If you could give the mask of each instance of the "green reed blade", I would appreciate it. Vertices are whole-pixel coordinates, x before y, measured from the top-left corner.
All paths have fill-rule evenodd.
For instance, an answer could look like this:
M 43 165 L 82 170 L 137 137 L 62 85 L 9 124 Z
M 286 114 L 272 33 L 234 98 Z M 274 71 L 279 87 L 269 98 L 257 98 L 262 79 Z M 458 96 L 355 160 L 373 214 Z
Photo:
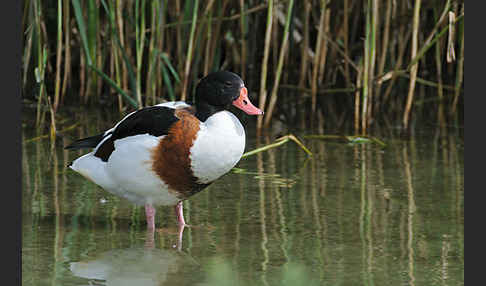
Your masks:
M 145 40 L 145 0 L 141 3 L 137 0 L 135 3 L 135 26 L 136 46 L 135 51 L 136 49 L 136 97 L 139 105 L 142 105 L 141 92 L 141 83 L 142 79 L 141 76 L 142 66 L 142 62 Z
M 175 94 L 171 81 L 168 76 L 167 70 L 164 64 L 161 64 L 162 74 L 164 82 L 165 83 L 167 87 L 167 92 L 169 93 L 169 97 L 173 102 L 175 99 Z
M 448 32 L 449 28 L 448 26 L 445 26 L 428 44 L 424 46 L 418 51 L 416 56 L 412 59 L 407 67 L 407 70 L 410 70 L 412 66 L 416 64 L 424 55 L 437 41 L 437 40 L 443 36 Z M 457 23 L 462 20 L 463 20 L 464 14 L 462 14 L 455 19 L 455 23 Z
M 160 53 L 160 55 L 164 62 L 167 66 L 167 67 L 177 82 L 178 83 L 180 83 L 180 78 L 174 68 L 170 61 L 165 53 Z
M 111 15 L 110 19 L 110 23 L 111 27 L 115 27 L 111 29 L 112 35 L 121 52 L 125 65 L 127 68 L 129 79 L 132 94 L 136 92 L 136 79 L 135 74 L 132 67 L 127 55 L 125 51 L 122 47 L 118 36 L 116 32 L 116 27 L 114 17 L 110 11 L 112 10 L 106 4 L 105 0 L 101 0 L 103 7 L 108 15 Z M 122 94 L 134 108 L 138 108 L 139 106 L 137 102 L 127 94 L 124 92 L 120 94 Z M 110 79 L 108 82 L 118 91 L 120 92 L 121 88 L 113 81 Z M 104 74 L 99 70 L 95 69 L 96 72 L 101 75 L 106 80 L 110 78 Z
M 62 43 L 62 13 L 63 9 L 62 4 L 62 0 L 58 0 L 58 6 L 57 29 L 57 47 L 56 64 L 55 87 L 54 100 L 53 107 L 54 111 L 57 110 L 59 104 L 60 92 L 61 83 L 60 85 L 61 78 L 60 80 L 61 72 L 61 65 Z
M 194 38 L 196 26 L 197 18 L 198 14 L 199 0 L 195 0 L 194 5 L 192 11 L 192 22 L 187 48 L 187 56 L 186 54 L 183 82 L 182 89 L 181 100 L 185 100 L 188 96 L 187 93 L 187 89 L 189 77 L 190 69 L 192 61 L 193 52 Z M 184 12 L 188 13 L 188 9 Z
M 95 65 L 96 59 L 96 48 L 97 44 L 98 24 L 98 8 L 97 8 L 94 0 L 92 0 L 88 1 L 87 25 L 87 35 L 88 47 L 90 51 L 91 60 Z
M 22 59 L 23 63 L 23 77 L 22 84 L 25 88 L 27 81 L 27 76 L 28 74 L 30 61 L 32 53 L 32 48 L 33 38 L 35 27 L 34 29 L 35 21 L 35 17 L 33 16 L 34 10 L 34 5 L 30 5 L 30 1 L 25 8 L 26 9 L 25 14 L 29 16 L 24 16 L 30 20 L 25 30 L 24 34 L 26 34 L 26 38 L 24 40 L 25 45 Z
M 259 96 L 259 105 L 260 109 L 265 110 L 267 92 L 266 88 L 267 74 L 269 53 L 271 42 L 271 38 L 273 18 L 273 0 L 268 0 L 268 8 L 266 21 L 266 25 L 263 57 L 261 67 L 260 85 Z M 262 128 L 263 121 L 263 117 L 259 116 L 257 119 L 257 127 L 258 129 Z
M 82 41 L 82 45 L 85 52 L 86 58 L 88 65 L 92 65 L 89 47 L 88 46 L 88 41 L 86 33 L 86 27 L 84 21 L 80 4 L 78 0 L 72 0 L 73 9 L 75 14 L 76 21 L 78 25 L 78 28 L 80 36 Z
M 96 67 L 94 66 L 88 66 L 93 70 L 99 75 L 109 84 L 121 94 L 134 108 L 138 108 L 138 103 L 131 97 L 118 86 L 116 82 L 115 82 L 108 76 Z
M 264 126 L 268 127 L 272 116 L 273 112 L 277 99 L 277 93 L 282 71 L 285 54 L 286 54 L 288 50 L 289 28 L 290 24 L 294 0 L 290 0 L 288 4 L 288 8 L 286 20 L 284 30 L 284 37 L 282 45 L 279 53 L 279 57 L 277 67 L 273 88 L 271 94 L 270 99 L 266 113 L 264 119 Z

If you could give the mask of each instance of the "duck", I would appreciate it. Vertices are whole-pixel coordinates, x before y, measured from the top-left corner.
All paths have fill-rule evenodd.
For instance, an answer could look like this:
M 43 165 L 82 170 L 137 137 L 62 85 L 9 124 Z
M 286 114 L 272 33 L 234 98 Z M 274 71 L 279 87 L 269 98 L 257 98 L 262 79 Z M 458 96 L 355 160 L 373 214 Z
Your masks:
M 240 121 L 229 109 L 232 105 L 249 115 L 262 115 L 263 111 L 252 104 L 248 96 L 248 91 L 242 79 L 235 73 L 223 70 L 210 73 L 198 82 L 195 92 L 195 105 L 182 101 L 172 101 L 142 108 L 128 114 L 112 128 L 93 136 L 76 140 L 64 148 L 69 150 L 92 149 L 89 153 L 85 154 L 71 162 L 68 167 L 107 191 L 145 208 L 147 229 L 153 231 L 155 227 L 156 206 L 173 206 L 179 227 L 187 226 L 183 213 L 183 201 L 201 191 L 229 171 L 241 160 L 245 147 L 245 130 Z

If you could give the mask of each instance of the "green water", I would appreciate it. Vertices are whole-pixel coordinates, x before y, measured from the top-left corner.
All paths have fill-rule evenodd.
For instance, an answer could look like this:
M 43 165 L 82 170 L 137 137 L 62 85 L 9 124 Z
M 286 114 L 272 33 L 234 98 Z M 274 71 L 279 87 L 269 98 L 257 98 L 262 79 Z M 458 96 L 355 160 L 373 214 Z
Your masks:
M 292 142 L 241 160 L 235 171 L 228 174 L 184 203 L 185 220 L 194 227 L 184 229 L 181 250 L 174 248 L 178 239 L 175 218 L 172 207 L 157 208 L 155 243 L 153 248 L 147 248 L 144 210 L 112 195 L 67 168 L 67 164 L 84 152 L 67 152 L 61 148 L 76 138 L 94 134 L 109 127 L 120 118 L 102 114 L 94 118 L 75 112 L 70 119 L 58 123 L 59 130 L 71 127 L 74 122 L 79 123 L 52 144 L 48 138 L 36 138 L 45 133 L 31 130 L 30 123 L 23 127 L 22 164 L 22 285 L 307 285 L 464 285 L 464 132 L 450 127 L 439 135 L 437 129 L 427 128 L 404 139 L 389 130 L 378 135 L 387 145 L 385 149 L 376 144 L 351 144 L 336 140 L 302 140 L 315 155 L 310 158 Z M 256 136 L 251 125 L 247 131 L 247 151 L 272 142 L 276 137 Z M 310 132 L 302 132 L 297 134 L 301 139 Z

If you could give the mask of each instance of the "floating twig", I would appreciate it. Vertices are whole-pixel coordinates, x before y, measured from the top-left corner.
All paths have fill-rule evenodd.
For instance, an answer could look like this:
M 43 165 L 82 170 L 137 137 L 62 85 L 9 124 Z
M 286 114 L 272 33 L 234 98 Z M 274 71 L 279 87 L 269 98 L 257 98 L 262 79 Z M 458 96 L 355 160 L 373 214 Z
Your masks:
M 275 140 L 275 142 L 265 146 L 256 149 L 245 153 L 242 156 L 242 158 L 248 157 L 248 156 L 256 154 L 269 149 L 277 147 L 281 145 L 282 145 L 290 140 L 295 142 L 300 147 L 310 156 L 312 156 L 312 152 L 307 148 L 306 148 L 304 144 L 293 135 L 289 134 L 279 138 Z
M 368 136 L 362 135 L 307 135 L 303 138 L 310 139 L 343 139 L 350 143 L 361 143 L 370 141 L 376 143 L 382 147 L 386 147 L 386 144 L 381 140 L 375 137 Z
M 25 140 L 24 139 L 24 143 L 28 143 L 36 141 L 43 139 L 48 138 L 52 135 L 50 134 L 47 134 L 43 135 L 32 138 Z M 77 123 L 74 124 L 62 130 L 58 131 L 55 132 L 56 135 L 59 134 L 66 132 L 74 128 L 79 124 Z

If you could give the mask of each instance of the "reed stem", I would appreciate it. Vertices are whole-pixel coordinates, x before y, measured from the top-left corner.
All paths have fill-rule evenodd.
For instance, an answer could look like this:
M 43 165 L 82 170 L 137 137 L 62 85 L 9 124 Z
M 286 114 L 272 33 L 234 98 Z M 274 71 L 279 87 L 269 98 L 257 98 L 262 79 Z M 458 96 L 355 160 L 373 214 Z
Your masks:
M 198 1 L 177 1 L 59 0 L 52 5 L 39 0 L 30 0 L 24 2 L 22 19 L 23 39 L 22 88 L 28 102 L 28 94 L 36 94 L 38 124 L 48 112 L 48 99 L 55 113 L 65 104 L 65 95 L 76 93 L 82 104 L 97 104 L 109 94 L 122 113 L 127 107 L 136 108 L 166 100 L 190 100 L 199 77 L 220 69 L 238 71 L 250 90 L 258 89 L 258 106 L 267 114 L 257 118 L 257 129 L 270 126 L 275 115 L 281 111 L 304 122 L 314 115 L 318 115 L 319 130 L 324 131 L 324 116 L 330 116 L 338 125 L 348 122 L 351 115 L 356 134 L 366 134 L 375 116 L 385 113 L 407 127 L 413 112 L 423 118 L 425 107 L 441 113 L 439 121 L 442 126 L 463 106 L 464 42 L 463 38 L 464 12 L 463 3 L 447 0 L 434 4 L 427 3 L 427 9 L 433 8 L 433 20 L 426 19 L 428 13 L 420 13 L 422 1 L 413 2 L 413 13 L 406 1 L 387 0 L 349 1 L 338 2 L 326 0 L 297 2 L 292 0 L 258 2 L 252 1 L 207 0 L 201 8 Z M 437 96 L 427 95 L 423 86 L 438 87 Z M 280 95 L 281 88 L 289 88 L 293 95 L 285 98 Z M 408 86 L 408 93 L 391 93 L 404 85 Z M 414 94 L 416 84 L 420 89 L 419 99 Z M 436 51 L 427 53 L 432 46 Z M 447 44 L 445 35 L 450 35 Z
M 301 47 L 301 61 L 300 66 L 301 66 L 300 70 L 299 87 L 304 87 L 304 84 L 307 77 L 308 63 L 309 36 L 309 24 L 310 12 L 312 4 L 311 3 L 306 1 L 307 2 L 303 2 L 304 8 L 304 18 L 303 41 Z
M 264 122 L 264 126 L 268 127 L 274 110 L 277 99 L 277 93 L 284 61 L 284 57 L 287 51 L 288 42 L 289 36 L 289 28 L 291 17 L 294 0 L 290 0 L 288 6 L 287 16 L 284 31 L 284 37 L 280 52 L 276 73 L 276 77 L 274 83 L 270 100 L 267 113 L 265 115 Z
M 344 0 L 343 3 L 343 44 L 344 54 L 347 55 L 349 54 L 349 16 L 348 16 L 351 11 L 349 9 L 349 0 Z M 344 61 L 344 75 L 346 82 L 348 86 L 351 85 L 352 80 L 351 79 L 349 65 L 348 61 Z
M 457 109 L 458 99 L 460 95 L 461 91 L 461 86 L 463 81 L 464 67 L 464 22 L 463 20 L 460 24 L 459 29 L 461 37 L 460 42 L 460 52 L 458 61 L 457 66 L 456 76 L 455 93 L 453 103 L 452 102 L 451 114 L 455 113 Z M 462 5 L 462 12 L 464 12 L 464 2 Z
M 41 33 L 41 18 L 42 12 L 41 5 L 41 1 L 37 0 L 34 3 L 35 34 L 36 38 L 37 54 L 37 66 L 35 70 L 36 81 L 39 86 L 39 92 L 37 104 L 37 113 L 36 122 L 39 127 L 41 124 L 41 106 L 44 93 L 45 89 L 45 83 L 44 79 L 47 60 L 47 49 L 43 41 Z
M 267 19 L 266 23 L 265 40 L 263 57 L 260 81 L 259 102 L 259 106 L 261 110 L 265 110 L 266 98 L 267 92 L 266 88 L 267 70 L 268 60 L 271 41 L 271 37 L 273 18 L 273 0 L 269 0 L 268 2 Z M 257 128 L 261 130 L 263 123 L 263 119 L 260 115 L 257 119 Z
M 370 70 L 371 62 L 371 55 L 373 52 L 371 51 L 372 33 L 372 21 L 371 17 L 372 11 L 372 0 L 368 0 L 367 3 L 366 14 L 365 37 L 364 51 L 363 74 L 363 84 L 362 93 L 361 116 L 361 134 L 366 134 L 367 121 L 368 117 L 367 113 L 368 111 L 368 97 L 370 89 L 370 76 L 371 68 Z
M 145 42 L 145 3 L 147 2 L 142 0 L 142 3 L 140 3 L 140 0 L 136 0 L 135 5 L 135 24 L 136 46 L 136 88 L 135 92 L 137 101 L 139 107 L 143 107 L 142 98 L 141 84 L 142 78 L 141 79 L 142 69 L 142 64 Z
M 196 26 L 198 11 L 198 6 L 199 0 L 195 0 L 194 3 L 193 9 L 192 22 L 187 51 L 187 53 L 184 72 L 183 83 L 181 98 L 182 101 L 186 100 L 189 76 L 190 71 L 193 52 L 194 37 Z
M 88 66 L 95 66 L 99 68 L 97 59 L 99 54 L 97 49 L 99 42 L 97 41 L 99 33 L 99 18 L 97 5 L 95 0 L 88 0 L 87 3 L 88 8 L 87 11 L 87 31 L 86 29 L 87 37 L 87 44 L 89 51 L 87 55 L 90 59 Z M 90 74 L 87 83 L 88 83 L 87 92 L 85 98 L 84 98 L 87 103 L 88 98 L 96 93 L 98 83 L 97 78 L 95 75 L 95 72 L 90 70 Z
M 385 21 L 383 25 L 382 43 L 381 50 L 381 55 L 379 59 L 378 66 L 377 74 L 379 75 L 383 74 L 385 67 L 386 61 L 388 54 L 389 37 L 390 31 L 392 11 L 392 5 L 393 5 L 391 0 L 386 0 L 387 3 L 385 15 Z M 378 83 L 375 92 L 377 103 L 374 110 L 378 110 L 380 103 L 381 99 L 379 95 L 381 88 L 381 83 Z
M 156 36 L 159 34 L 160 24 L 158 23 L 160 19 L 160 2 L 154 0 L 151 4 L 151 8 L 150 35 L 150 39 L 148 49 L 148 66 L 146 76 L 145 87 L 147 102 L 150 97 L 152 105 L 156 104 L 155 94 L 156 86 L 156 81 L 154 77 L 154 71 L 157 70 L 157 66 L 159 62 L 155 48 Z
M 241 53 L 240 68 L 241 66 L 240 72 L 241 70 L 240 75 L 243 80 L 245 80 L 246 76 L 246 45 L 247 47 L 246 38 L 247 31 L 246 26 L 246 20 L 244 12 L 245 11 L 245 7 L 244 0 L 240 0 L 239 2 L 240 8 L 240 13 L 241 15 L 240 20 L 241 42 Z
M 317 79 L 320 59 L 320 55 L 322 50 L 321 47 L 324 41 L 323 34 L 325 30 L 324 23 L 325 25 L 325 19 L 326 1 L 322 0 L 320 2 L 320 16 L 318 32 L 316 43 L 314 62 L 312 74 L 311 87 L 311 96 L 312 94 L 311 106 L 312 114 L 315 114 L 317 102 Z
M 114 35 L 116 43 L 120 52 L 119 55 L 123 55 L 123 51 L 125 50 L 125 35 L 124 28 L 125 26 L 123 20 L 123 11 L 125 2 L 121 0 L 116 0 L 115 8 L 116 14 L 115 19 L 117 19 L 116 23 L 118 35 Z M 121 89 L 127 90 L 129 86 L 129 82 L 128 78 L 129 74 L 127 65 L 122 65 L 121 78 Z M 124 60 L 122 58 L 120 61 Z
M 361 63 L 360 69 L 358 71 L 356 79 L 356 86 L 358 87 L 354 95 L 354 130 L 355 134 L 359 134 L 360 124 L 359 126 L 360 120 L 360 101 L 361 95 L 360 97 L 361 91 L 361 86 L 362 82 L 361 80 L 363 67 Z
M 55 87 L 54 98 L 54 102 L 52 107 L 55 114 L 59 104 L 61 82 L 61 65 L 62 47 L 63 49 L 62 40 L 62 33 L 63 29 L 62 22 L 63 24 L 62 17 L 62 13 L 63 9 L 62 4 L 62 0 L 58 0 L 58 4 L 57 31 L 57 41 L 56 64 Z
M 410 79 L 409 90 L 406 103 L 405 110 L 403 117 L 403 124 L 405 129 L 409 128 L 408 127 L 408 123 L 413 100 L 415 86 L 418 68 L 418 62 L 410 67 Z M 417 53 L 418 43 L 418 32 L 419 28 L 420 16 L 421 0 L 416 0 L 415 3 L 414 9 L 412 38 L 411 55 L 412 61 L 416 57 Z
M 64 2 L 63 9 L 64 7 L 64 15 L 63 19 L 64 23 L 64 70 L 62 87 L 61 92 L 61 103 L 62 103 L 67 90 L 67 88 L 70 84 L 71 72 L 71 31 L 70 18 L 71 20 L 70 11 L 70 5 L 69 0 L 63 0 Z
M 325 10 L 325 17 L 324 15 L 325 20 L 324 27 L 325 29 L 322 36 L 323 36 L 323 42 L 321 47 L 322 51 L 321 50 L 319 61 L 318 78 L 318 82 L 319 86 L 324 80 L 324 76 L 327 56 L 328 46 L 328 39 L 329 39 L 326 35 L 328 34 L 330 27 L 330 23 L 331 7 L 327 6 Z
M 27 83 L 27 79 L 29 74 L 29 67 L 31 60 L 32 50 L 33 50 L 32 46 L 35 28 L 35 24 L 36 18 L 34 14 L 35 13 L 33 1 L 26 1 L 23 14 L 22 23 L 23 31 L 26 35 L 26 39 L 24 39 L 25 46 L 22 59 L 23 67 L 23 74 L 22 85 L 24 89 Z M 31 28 L 26 28 L 28 26 Z

